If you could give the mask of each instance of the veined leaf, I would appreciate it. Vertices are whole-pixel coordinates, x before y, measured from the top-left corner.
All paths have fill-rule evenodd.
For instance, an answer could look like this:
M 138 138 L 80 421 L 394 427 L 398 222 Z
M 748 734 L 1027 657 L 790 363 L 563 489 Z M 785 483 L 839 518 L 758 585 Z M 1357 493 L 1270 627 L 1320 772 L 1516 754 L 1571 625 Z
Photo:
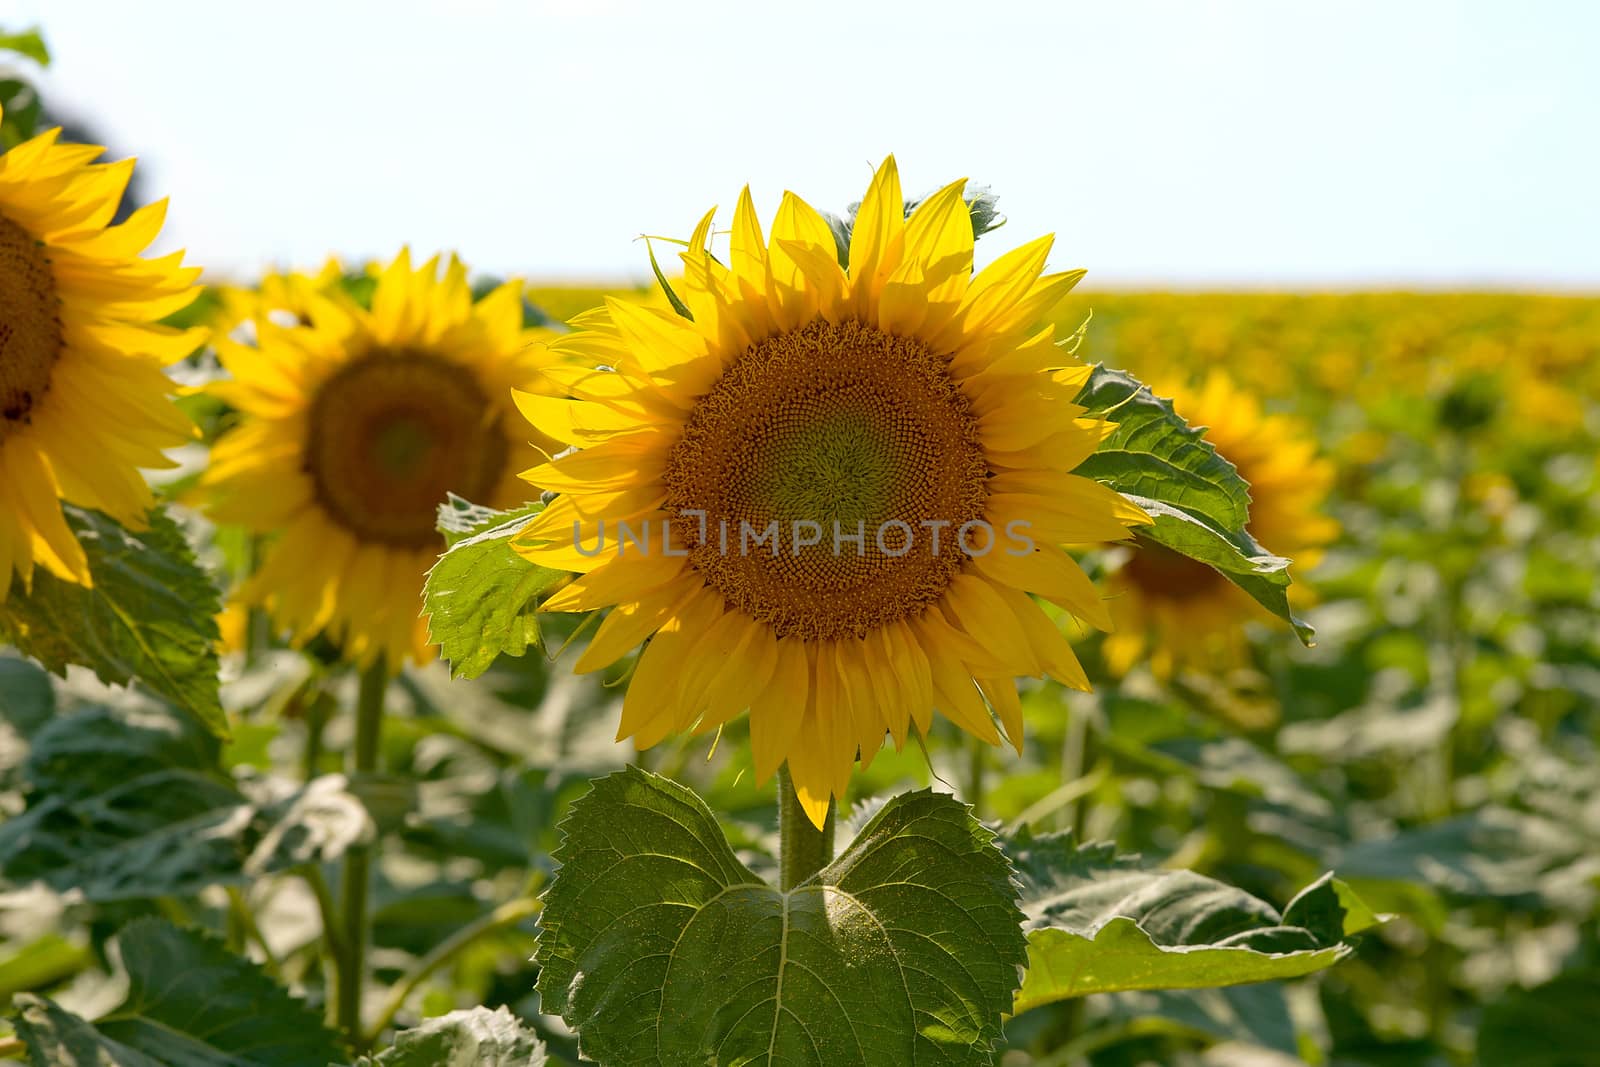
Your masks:
M 220 603 L 216 588 L 197 562 L 180 528 L 160 509 L 150 512 L 148 530 L 131 532 L 100 512 L 63 504 L 66 520 L 87 554 L 94 588 L 85 588 L 36 569 L 30 594 L 14 578 L 8 599 L 0 608 L 0 636 L 63 677 L 69 663 L 90 667 L 104 683 L 123 685 L 136 678 L 140 684 L 189 712 L 219 737 L 227 737 L 227 725 L 218 694 L 217 615 Z
M 1348 938 L 1381 921 L 1347 886 L 1327 874 L 1300 893 L 1281 915 L 1270 905 L 1241 890 L 1188 871 L 1143 870 L 1129 857 L 1114 857 L 1104 845 L 1075 846 L 1070 835 L 1058 834 L 1035 838 L 1026 833 L 1012 842 L 1023 884 L 1023 904 L 1028 917 L 1028 970 L 1013 1010 L 1018 1013 L 1059 1000 L 1105 992 L 1209 988 L 1301 976 L 1328 967 L 1353 951 Z
M 954 799 L 924 790 L 889 800 L 841 856 L 812 879 L 785 893 L 761 880 L 739 862 L 706 805 L 688 789 L 634 768 L 601 779 L 571 810 L 556 858 L 563 864 L 545 899 L 538 953 L 542 1002 L 579 1031 L 582 1053 L 608 1067 L 697 1067 L 758 1062 L 841 1067 L 887 1064 L 988 1065 L 1017 981 L 1024 945 L 1010 868 L 990 834 Z
M 563 572 L 535 565 L 512 549 L 510 542 L 544 505 L 534 503 L 510 512 L 492 512 L 453 501 L 441 509 L 441 530 L 456 539 L 428 574 L 424 592 L 424 611 L 428 618 L 430 638 L 439 645 L 455 676 L 473 678 L 483 674 L 501 653 L 518 657 L 539 644 L 538 624 L 534 614 L 536 598 L 566 576 Z
M 129 981 L 128 995 L 119 1007 L 92 1023 L 68 1012 L 46 998 L 18 994 L 17 1032 L 35 1063 L 63 1067 L 324 1067 L 343 1059 L 337 1038 L 324 1027 L 318 1015 L 275 983 L 251 961 L 228 953 L 221 942 L 200 931 L 176 927 L 162 920 L 140 919 L 124 927 L 117 940 Z
M 543 1067 L 548 1062 L 544 1045 L 533 1031 L 503 1007 L 492 1011 L 482 1006 L 429 1019 L 414 1028 L 398 1033 L 392 1047 L 372 1057 L 362 1057 L 356 1067 Z
M 1281 619 L 1289 623 L 1306 644 L 1313 643 L 1314 629 L 1293 614 L 1287 600 L 1290 560 L 1270 554 L 1247 532 L 1249 491 L 1236 469 L 1205 440 L 1202 430 L 1191 428 L 1166 399 L 1159 398 L 1130 374 L 1097 365 L 1075 402 L 1118 426 L 1074 472 L 1116 488 L 1153 517 L 1153 523 L 1136 531 L 1140 538 L 1212 567 Z

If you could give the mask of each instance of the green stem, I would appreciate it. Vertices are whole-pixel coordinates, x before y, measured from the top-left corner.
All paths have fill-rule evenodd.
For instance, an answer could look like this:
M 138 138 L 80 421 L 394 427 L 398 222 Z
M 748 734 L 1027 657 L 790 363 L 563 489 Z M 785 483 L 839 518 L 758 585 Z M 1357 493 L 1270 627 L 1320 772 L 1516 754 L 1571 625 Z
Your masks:
M 983 815 L 985 780 L 985 768 L 988 745 L 976 736 L 968 734 L 965 738 L 968 751 L 968 776 L 966 801 L 972 806 L 974 817 L 981 819 Z
M 302 779 L 307 783 L 319 775 L 324 745 L 324 733 L 333 699 L 319 688 L 306 703 L 303 715 L 306 734 L 302 757 Z
M 830 862 L 833 857 L 835 822 L 835 809 L 831 800 L 820 831 L 811 821 L 800 803 L 786 764 L 778 772 L 780 855 L 780 889 L 786 892 L 810 878 Z
M 243 892 L 236 887 L 230 885 L 226 890 L 229 902 L 230 923 L 237 925 L 241 933 L 241 938 L 244 943 L 254 942 L 262 951 L 264 959 L 264 967 L 268 973 L 276 977 L 281 974 L 281 964 L 272 951 Z
M 537 898 L 520 898 L 501 905 L 472 923 L 462 927 L 424 956 L 395 986 L 368 1035 L 366 1043 L 370 1048 L 393 1021 L 411 994 L 434 972 L 480 938 L 537 914 L 541 905 Z
M 1069 705 L 1067 730 L 1063 745 L 1061 777 L 1066 783 L 1081 782 L 1085 777 L 1089 763 L 1088 756 L 1089 737 L 1088 730 L 1089 708 Z M 1069 797 L 1059 810 L 1058 827 L 1072 830 L 1081 841 L 1084 828 L 1085 807 L 1080 801 L 1093 790 L 1084 790 Z
M 362 1049 L 361 1002 L 366 972 L 366 953 L 368 938 L 368 909 L 374 844 L 350 848 L 346 854 L 341 888 L 343 927 L 343 956 L 337 969 L 337 1022 L 359 1054 Z M 381 656 L 361 673 L 352 756 L 351 777 L 358 779 L 376 770 L 382 726 L 384 695 L 389 680 L 385 659 Z

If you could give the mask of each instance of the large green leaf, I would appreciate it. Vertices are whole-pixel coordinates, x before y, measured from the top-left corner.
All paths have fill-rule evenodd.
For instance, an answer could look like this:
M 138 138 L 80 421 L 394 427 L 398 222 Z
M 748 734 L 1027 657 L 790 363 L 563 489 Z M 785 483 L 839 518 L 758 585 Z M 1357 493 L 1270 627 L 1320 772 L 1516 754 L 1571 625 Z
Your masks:
M 738 861 L 706 805 L 690 790 L 632 767 L 605 778 L 572 807 L 556 857 L 563 864 L 545 899 L 538 955 L 542 1003 L 579 1031 L 582 1053 L 608 1067 L 682 1067 L 762 1062 L 827 1067 L 890 1064 L 989 1065 L 1026 951 L 1009 866 L 989 834 L 958 801 L 924 790 L 889 800 L 834 863 L 788 893 L 772 887 Z
M 1024 834 L 1007 850 L 1016 857 L 1028 920 L 1029 968 L 1014 1005 L 1017 1013 L 1052 1002 L 1095 993 L 1136 990 L 1209 988 L 1301 976 L 1331 965 L 1353 950 L 1349 938 L 1380 921 L 1347 886 L 1327 875 L 1300 893 L 1280 915 L 1272 906 L 1239 889 L 1188 871 L 1144 869 L 1129 857 L 1117 857 L 1104 845 L 1076 846 L 1069 834 L 1055 834 L 1037 838 Z
M 424 612 L 428 615 L 430 634 L 457 677 L 475 678 L 484 673 L 501 653 L 518 657 L 539 644 L 539 629 L 535 616 L 536 598 L 560 581 L 566 574 L 534 564 L 512 549 L 510 542 L 543 506 L 536 503 L 511 512 L 494 512 L 455 500 L 441 508 L 440 530 L 454 542 L 429 572 L 424 591 Z
M 200 931 L 178 928 L 162 920 L 139 919 L 124 928 L 117 939 L 130 984 L 121 1006 L 92 1023 L 67 1012 L 46 998 L 19 994 L 17 1030 L 35 1063 L 61 1067 L 323 1067 L 343 1060 L 338 1041 L 315 1013 L 280 987 L 250 961 L 230 954 L 219 941 Z
M 1203 430 L 1191 428 L 1166 399 L 1155 396 L 1150 389 L 1125 372 L 1096 365 L 1075 402 L 1118 426 L 1074 473 L 1094 478 L 1120 491 L 1151 515 L 1154 523 L 1138 530 L 1139 538 L 1212 567 L 1296 630 L 1303 641 L 1311 643 L 1315 631 L 1292 613 L 1287 598 L 1290 560 L 1268 553 L 1248 532 L 1249 489 L 1236 470 L 1203 436 Z
M 15 579 L 6 603 L 0 605 L 0 636 L 63 677 L 69 663 L 90 667 L 103 682 L 121 685 L 136 679 L 145 687 L 190 712 L 218 736 L 227 736 L 227 723 L 219 700 L 216 614 L 219 610 L 218 590 L 197 563 L 180 527 L 160 509 L 150 512 L 148 530 L 130 531 L 100 512 L 63 505 L 67 521 L 86 552 L 94 588 L 81 587 L 36 569 L 30 594 Z
M 357 1067 L 543 1067 L 548 1062 L 544 1045 L 533 1030 L 522 1023 L 504 1007 L 494 1010 L 478 1007 L 429 1019 L 416 1027 L 398 1034 L 392 1047 L 372 1057 L 362 1057 Z

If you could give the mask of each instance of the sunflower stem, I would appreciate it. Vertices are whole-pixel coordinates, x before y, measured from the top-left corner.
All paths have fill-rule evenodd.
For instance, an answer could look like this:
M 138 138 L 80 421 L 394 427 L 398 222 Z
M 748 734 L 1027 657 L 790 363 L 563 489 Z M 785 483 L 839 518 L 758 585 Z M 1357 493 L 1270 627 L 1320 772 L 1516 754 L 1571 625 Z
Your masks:
M 831 800 L 821 830 L 813 824 L 800 802 L 786 763 L 778 771 L 779 826 L 780 842 L 780 889 L 786 892 L 812 877 L 832 860 L 835 828 L 835 808 Z
M 518 923 L 540 912 L 541 903 L 536 897 L 521 897 L 502 904 L 489 913 L 461 928 L 431 950 L 394 986 L 367 1038 L 367 1046 L 375 1044 L 403 1008 L 410 995 L 431 975 L 481 938 Z
M 342 886 L 343 952 L 337 968 L 337 1021 L 358 1053 L 362 1050 L 364 1035 L 361 1024 L 361 1002 L 367 969 L 368 919 L 371 873 L 375 844 L 350 848 L 345 856 Z M 381 656 L 361 673 L 352 756 L 352 776 L 357 779 L 376 770 L 384 711 L 384 697 L 388 681 L 387 663 Z
M 978 737 L 968 734 L 965 739 L 968 751 L 968 767 L 967 800 L 973 810 L 974 817 L 981 819 L 983 815 L 985 780 L 985 768 L 989 746 Z

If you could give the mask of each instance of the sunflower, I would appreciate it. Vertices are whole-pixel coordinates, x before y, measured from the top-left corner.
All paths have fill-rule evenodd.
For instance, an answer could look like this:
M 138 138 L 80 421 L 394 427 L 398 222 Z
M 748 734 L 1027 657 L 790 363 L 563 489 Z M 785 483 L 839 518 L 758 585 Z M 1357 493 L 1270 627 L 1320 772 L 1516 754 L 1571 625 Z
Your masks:
M 281 322 L 305 321 L 310 297 L 314 294 L 326 294 L 338 286 L 346 275 L 340 259 L 330 256 L 315 274 L 292 271 L 273 271 L 263 274 L 255 286 L 220 285 L 215 288 L 217 309 L 209 325 L 216 336 L 227 336 L 240 326 L 270 316 Z
M 1296 567 L 1310 569 L 1320 558 L 1322 549 L 1338 534 L 1338 523 L 1318 512 L 1334 479 L 1334 464 L 1319 457 L 1308 429 L 1289 416 L 1265 414 L 1258 398 L 1240 389 L 1221 371 L 1212 371 L 1199 386 L 1157 389 L 1191 425 L 1206 427 L 1205 437 L 1251 487 L 1250 532 L 1268 551 L 1295 559 Z M 1264 609 L 1215 570 L 1141 538 L 1124 564 L 1111 580 L 1114 632 L 1104 641 L 1107 664 L 1113 674 L 1124 674 L 1144 657 L 1158 676 L 1169 677 L 1176 668 L 1230 667 L 1243 659 L 1245 623 L 1270 618 Z
M 198 432 L 168 398 L 176 390 L 162 368 L 185 357 L 203 341 L 203 331 L 176 331 L 154 323 L 192 301 L 197 270 L 181 267 L 182 252 L 151 260 L 139 257 L 163 226 L 166 201 L 145 206 L 119 225 L 110 225 L 131 175 L 133 162 L 94 163 L 104 148 L 58 143 L 59 130 L 52 130 L 0 154 L 0 601 L 5 599 L 14 572 L 29 589 L 36 563 L 61 579 L 90 585 L 87 558 L 65 522 L 60 500 L 104 511 L 126 525 L 140 527 L 153 499 L 140 469 L 172 467 L 162 450 L 184 444 Z
M 1120 538 L 1146 515 L 1109 488 L 1070 473 L 1101 441 L 1104 427 L 1071 402 L 1088 373 L 1039 321 L 1084 272 L 1042 273 L 1053 238 L 1036 239 L 973 276 L 973 232 L 961 180 L 944 187 L 907 215 L 893 158 L 878 170 L 857 215 L 844 267 L 829 222 L 794 194 L 786 194 L 765 239 L 747 188 L 737 200 L 726 267 L 705 248 L 714 212 L 703 217 L 683 255 L 682 315 L 610 299 L 556 342 L 569 398 L 518 396 L 524 415 L 576 449 L 527 473 L 534 484 L 560 494 L 518 539 L 527 558 L 581 574 L 542 606 L 547 612 L 610 608 L 576 669 L 603 669 L 648 638 L 625 695 L 619 735 L 647 748 L 677 729 L 712 730 L 748 707 L 755 769 L 763 782 L 786 761 L 800 802 L 820 826 L 831 799 L 843 795 L 857 757 L 869 764 L 887 736 L 903 746 L 911 726 L 926 734 L 933 709 L 991 745 L 1005 737 L 1020 748 L 1022 725 L 1015 676 L 1050 676 L 1074 688 L 1089 686 L 1070 645 L 1033 593 L 1097 627 L 1109 626 L 1107 606 L 1062 544 Z M 623 543 L 604 547 L 608 527 Z
M 214 518 L 264 534 L 281 534 L 239 596 L 265 607 L 298 644 L 323 633 L 340 645 L 344 657 L 365 667 L 381 655 L 394 671 L 409 657 L 420 663 L 433 658 L 419 610 L 423 578 L 443 546 L 435 527 L 437 507 L 451 491 L 486 505 L 512 505 L 525 498 L 517 474 L 555 446 L 537 430 L 530 434 L 511 411 L 511 390 L 538 388 L 545 350 L 536 332 L 524 329 L 520 282 L 509 282 L 474 303 L 463 265 L 453 257 L 441 276 L 437 258 L 415 269 L 405 251 L 379 275 L 369 311 L 337 289 L 302 288 L 303 322 L 288 327 L 257 316 L 257 347 L 219 341 L 219 356 L 233 378 L 212 388 L 241 412 L 241 423 L 218 440 L 203 482 Z

